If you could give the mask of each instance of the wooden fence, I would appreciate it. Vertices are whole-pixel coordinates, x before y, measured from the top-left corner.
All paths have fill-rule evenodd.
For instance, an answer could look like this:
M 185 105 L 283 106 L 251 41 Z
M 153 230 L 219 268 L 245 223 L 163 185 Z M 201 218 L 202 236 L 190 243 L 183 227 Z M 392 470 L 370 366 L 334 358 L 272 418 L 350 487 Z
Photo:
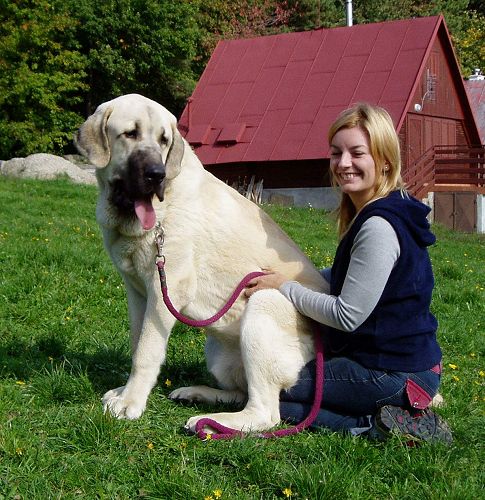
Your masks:
M 470 191 L 485 194 L 485 146 L 461 146 L 439 145 L 431 148 L 427 151 L 412 165 L 403 170 L 403 179 L 410 193 L 418 199 L 425 197 L 429 191 Z

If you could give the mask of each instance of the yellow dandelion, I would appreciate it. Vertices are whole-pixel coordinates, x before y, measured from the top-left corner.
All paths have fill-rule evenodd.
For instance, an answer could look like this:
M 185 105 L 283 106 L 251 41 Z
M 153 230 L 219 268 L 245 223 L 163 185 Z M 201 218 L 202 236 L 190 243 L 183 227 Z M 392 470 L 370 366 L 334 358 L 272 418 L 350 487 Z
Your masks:
M 148 442 L 147 444 L 147 448 L 150 450 L 154 449 L 154 444 L 152 442 Z
M 455 370 L 459 367 L 455 364 L 449 363 L 448 366 L 453 370 Z
M 25 382 L 21 380 L 17 380 L 19 381 L 16 381 L 16 384 L 21 386 L 25 385 Z
M 209 496 L 205 496 L 204 499 L 205 500 L 214 500 L 212 496 L 213 495 L 207 495 Z
M 461 379 L 457 376 L 455 375 L 454 375 L 453 374 L 452 379 L 457 382 Z
M 471 354 L 470 352 L 470 357 L 475 358 L 476 357 L 476 353 L 472 352 Z
M 217 489 L 213 491 L 214 496 L 217 500 L 218 499 L 222 497 L 222 490 L 218 489 Z
M 212 435 L 211 433 L 207 433 L 204 439 L 204 441 L 210 441 L 212 439 Z
M 171 387 L 172 383 L 170 379 L 169 381 L 168 377 L 165 381 L 165 385 L 168 387 Z
M 481 370 L 479 372 L 479 376 L 481 377 L 485 377 L 485 371 Z
M 19 447 L 17 447 L 15 451 L 18 456 L 19 454 L 19 456 L 23 455 L 23 450 Z
M 287 487 L 282 490 L 283 495 L 287 498 L 290 498 L 293 494 L 292 490 L 289 488 Z

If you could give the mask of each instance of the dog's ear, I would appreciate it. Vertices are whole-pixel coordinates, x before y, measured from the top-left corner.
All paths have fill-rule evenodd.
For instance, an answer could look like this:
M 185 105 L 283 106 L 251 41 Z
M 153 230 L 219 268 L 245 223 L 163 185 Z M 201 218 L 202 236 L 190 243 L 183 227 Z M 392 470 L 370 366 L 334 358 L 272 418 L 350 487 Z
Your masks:
M 172 128 L 172 143 L 169 150 L 166 160 L 165 164 L 166 170 L 166 178 L 169 180 L 175 178 L 180 172 L 182 166 L 182 162 L 184 154 L 184 140 L 177 128 L 175 124 Z
M 83 123 L 74 137 L 74 143 L 78 150 L 82 155 L 87 157 L 92 164 L 99 168 L 103 168 L 110 162 L 110 151 L 109 142 L 107 134 L 107 122 L 113 110 L 112 106 L 105 106 L 101 105 L 97 109 L 93 115 L 92 115 Z

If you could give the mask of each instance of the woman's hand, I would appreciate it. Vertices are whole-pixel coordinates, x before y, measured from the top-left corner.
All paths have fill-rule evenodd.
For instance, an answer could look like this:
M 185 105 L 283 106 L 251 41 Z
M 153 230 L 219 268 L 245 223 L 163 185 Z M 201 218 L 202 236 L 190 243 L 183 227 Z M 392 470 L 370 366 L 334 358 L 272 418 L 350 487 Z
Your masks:
M 246 297 L 249 297 L 256 292 L 263 289 L 279 289 L 280 286 L 288 280 L 288 278 L 281 274 L 267 269 L 263 269 L 264 275 L 253 279 L 247 284 L 245 292 L 244 291 Z

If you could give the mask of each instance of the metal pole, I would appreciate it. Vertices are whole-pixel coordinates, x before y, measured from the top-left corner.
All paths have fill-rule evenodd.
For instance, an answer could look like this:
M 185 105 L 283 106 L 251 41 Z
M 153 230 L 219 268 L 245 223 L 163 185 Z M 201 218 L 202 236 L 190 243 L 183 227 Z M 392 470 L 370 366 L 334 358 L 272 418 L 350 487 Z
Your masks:
M 352 0 L 346 0 L 346 22 L 347 26 L 352 26 L 353 24 L 353 15 Z

